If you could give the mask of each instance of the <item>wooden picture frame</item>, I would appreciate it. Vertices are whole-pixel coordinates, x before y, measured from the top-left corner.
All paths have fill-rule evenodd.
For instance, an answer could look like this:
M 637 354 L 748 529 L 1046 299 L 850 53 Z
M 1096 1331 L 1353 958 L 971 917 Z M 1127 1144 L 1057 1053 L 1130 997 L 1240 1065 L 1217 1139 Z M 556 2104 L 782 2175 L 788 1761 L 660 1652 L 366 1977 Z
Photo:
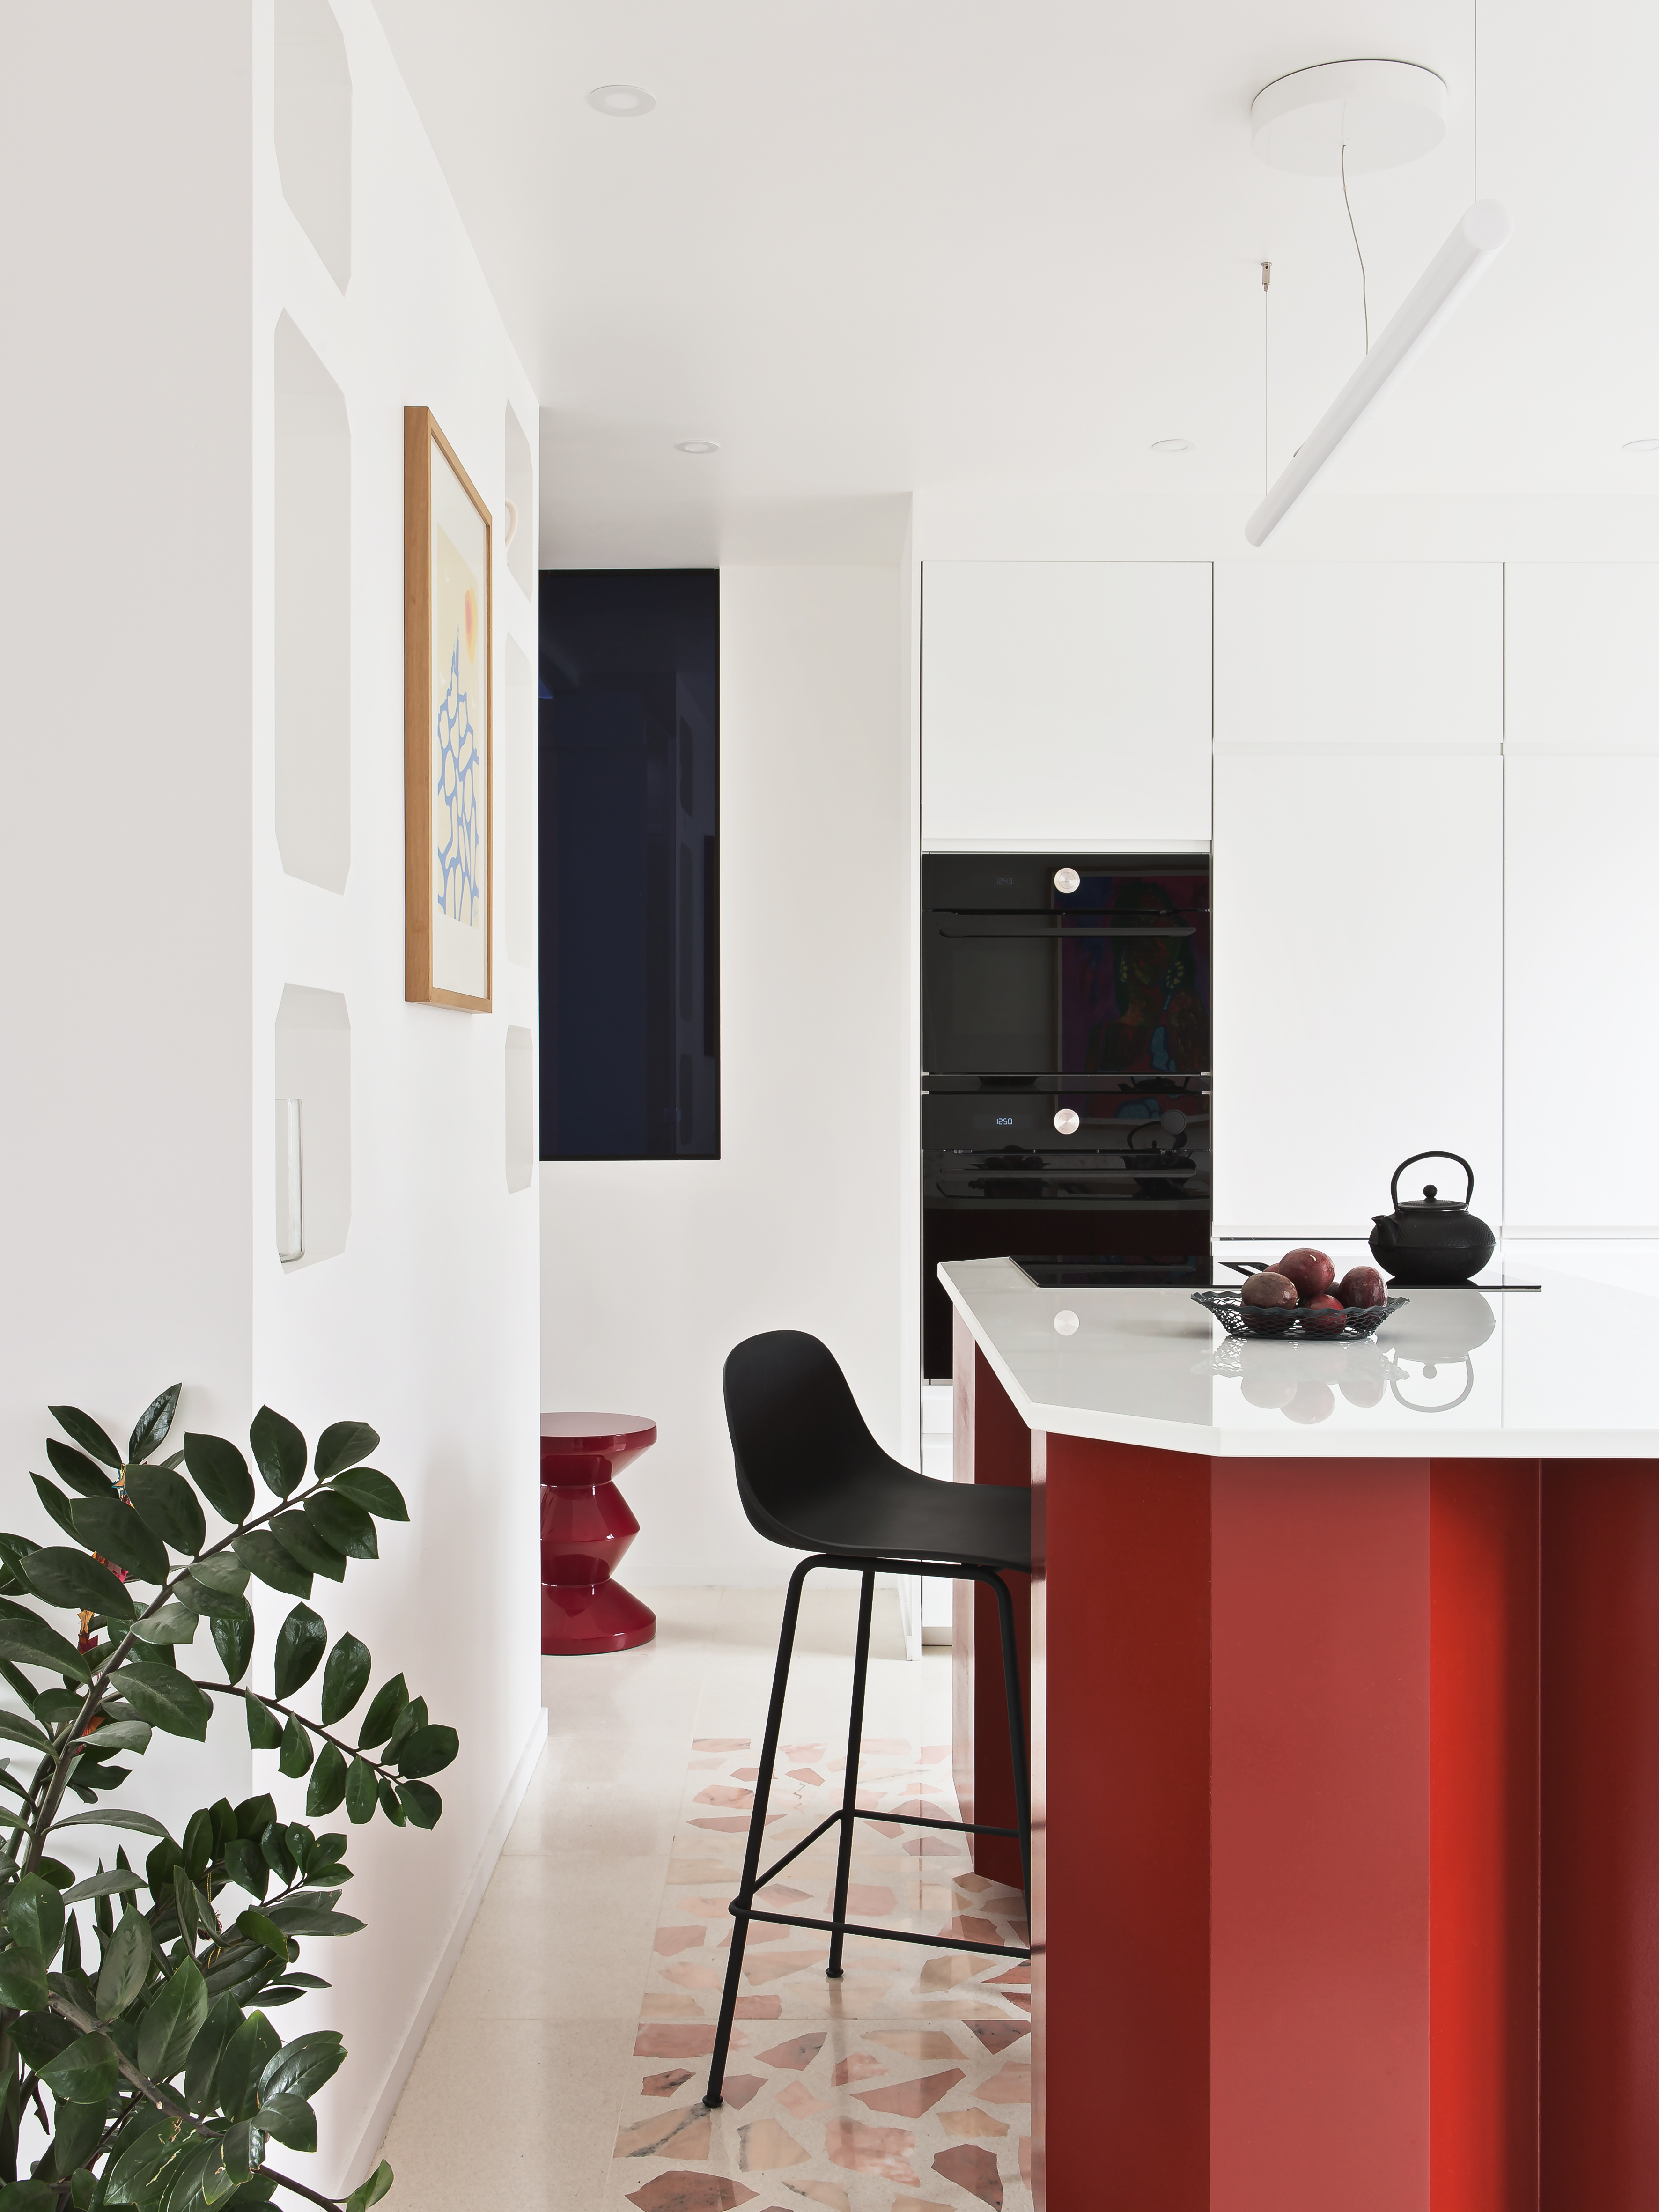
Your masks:
M 493 530 L 490 514 L 428 408 L 404 409 L 405 799 L 405 999 L 470 1011 L 490 1012 L 493 972 Z

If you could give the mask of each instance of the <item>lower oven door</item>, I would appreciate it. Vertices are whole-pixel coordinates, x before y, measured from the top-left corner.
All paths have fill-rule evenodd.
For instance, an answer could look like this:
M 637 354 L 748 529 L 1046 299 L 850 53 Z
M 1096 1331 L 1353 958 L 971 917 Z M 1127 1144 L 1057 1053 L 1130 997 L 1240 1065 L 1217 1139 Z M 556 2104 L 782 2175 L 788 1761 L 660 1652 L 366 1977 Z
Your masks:
M 1092 1079 L 1086 1088 L 1062 1079 L 932 1079 L 923 1098 L 923 1354 L 925 1376 L 941 1380 L 951 1373 L 951 1308 L 935 1272 L 941 1261 L 1019 1254 L 1109 1258 L 1122 1263 L 1129 1281 L 1138 1257 L 1162 1267 L 1181 1256 L 1208 1261 L 1211 1229 L 1212 1146 L 1209 1079 L 1190 1075 L 1158 1080 L 1147 1078 Z

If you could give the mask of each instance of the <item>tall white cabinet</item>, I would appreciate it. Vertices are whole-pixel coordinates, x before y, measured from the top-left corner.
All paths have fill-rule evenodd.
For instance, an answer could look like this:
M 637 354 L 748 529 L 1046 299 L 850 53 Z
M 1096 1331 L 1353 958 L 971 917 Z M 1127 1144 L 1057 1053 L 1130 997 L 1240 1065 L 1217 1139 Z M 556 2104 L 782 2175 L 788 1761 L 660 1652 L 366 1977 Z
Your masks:
M 1207 562 L 929 562 L 924 563 L 922 598 L 922 814 L 924 846 L 1042 849 L 1053 845 L 1121 850 L 1205 846 L 1210 839 L 1211 568 Z
M 1649 1139 L 1659 1064 L 1659 565 L 1513 564 L 1508 568 L 1505 985 L 1506 1225 L 1511 1233 L 1659 1234 L 1659 1158 Z
M 1468 1158 L 1476 1170 L 1476 1206 L 1498 1212 L 1503 1156 L 1503 574 L 1498 565 L 1259 564 L 1216 567 L 1214 791 L 1215 1224 L 1218 1235 L 1363 1234 L 1386 1202 L 1390 1172 L 1407 1155 L 1441 1144 Z M 1461 1189 L 1455 1168 L 1425 1164 L 1428 1179 Z

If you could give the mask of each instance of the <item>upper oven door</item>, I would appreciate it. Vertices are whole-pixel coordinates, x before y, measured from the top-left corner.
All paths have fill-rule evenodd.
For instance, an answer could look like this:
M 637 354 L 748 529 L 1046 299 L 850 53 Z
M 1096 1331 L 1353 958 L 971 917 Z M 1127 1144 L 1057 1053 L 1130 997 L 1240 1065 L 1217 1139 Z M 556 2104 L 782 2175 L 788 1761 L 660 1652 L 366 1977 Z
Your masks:
M 1058 854 L 1046 856 L 926 855 L 922 861 L 923 1059 L 926 1073 L 1100 1075 L 1207 1073 L 1211 1050 L 1210 910 L 1208 864 L 1197 858 L 1127 860 Z

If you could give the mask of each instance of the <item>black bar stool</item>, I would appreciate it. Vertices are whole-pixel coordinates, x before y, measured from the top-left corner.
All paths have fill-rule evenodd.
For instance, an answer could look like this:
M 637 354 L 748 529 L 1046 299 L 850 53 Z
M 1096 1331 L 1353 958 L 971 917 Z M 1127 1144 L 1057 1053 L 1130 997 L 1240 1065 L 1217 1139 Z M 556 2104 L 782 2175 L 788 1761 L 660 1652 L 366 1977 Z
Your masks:
M 963 1832 L 1018 1836 L 1029 1921 L 1030 1882 L 1029 1778 L 1012 1602 L 1001 1571 L 1030 1571 L 1030 1498 L 1022 1489 L 944 1484 L 908 1468 L 883 1452 L 868 1431 L 836 1360 L 820 1340 L 799 1331 L 773 1331 L 744 1340 L 730 1354 L 724 1369 L 725 1402 L 742 1504 L 753 1527 L 777 1545 L 812 1553 L 793 1570 L 787 1592 L 739 1892 L 728 1908 L 735 1923 L 705 2101 L 719 2106 L 750 1921 L 824 1930 L 830 1935 L 828 1978 L 841 1978 L 843 1940 L 849 1934 L 1024 1960 L 1029 1949 L 850 1923 L 845 1918 L 854 1820 L 861 1819 Z M 974 1580 L 990 1585 L 996 1596 L 1018 1819 L 1018 1830 L 858 1809 L 856 1799 L 875 1575 L 880 1571 Z M 859 1572 L 861 1583 L 842 1806 L 763 1873 L 759 1863 L 802 1589 L 807 1574 L 826 1565 Z M 833 1912 L 828 1920 L 757 1908 L 755 1897 L 816 1840 L 838 1825 L 840 1836 Z

